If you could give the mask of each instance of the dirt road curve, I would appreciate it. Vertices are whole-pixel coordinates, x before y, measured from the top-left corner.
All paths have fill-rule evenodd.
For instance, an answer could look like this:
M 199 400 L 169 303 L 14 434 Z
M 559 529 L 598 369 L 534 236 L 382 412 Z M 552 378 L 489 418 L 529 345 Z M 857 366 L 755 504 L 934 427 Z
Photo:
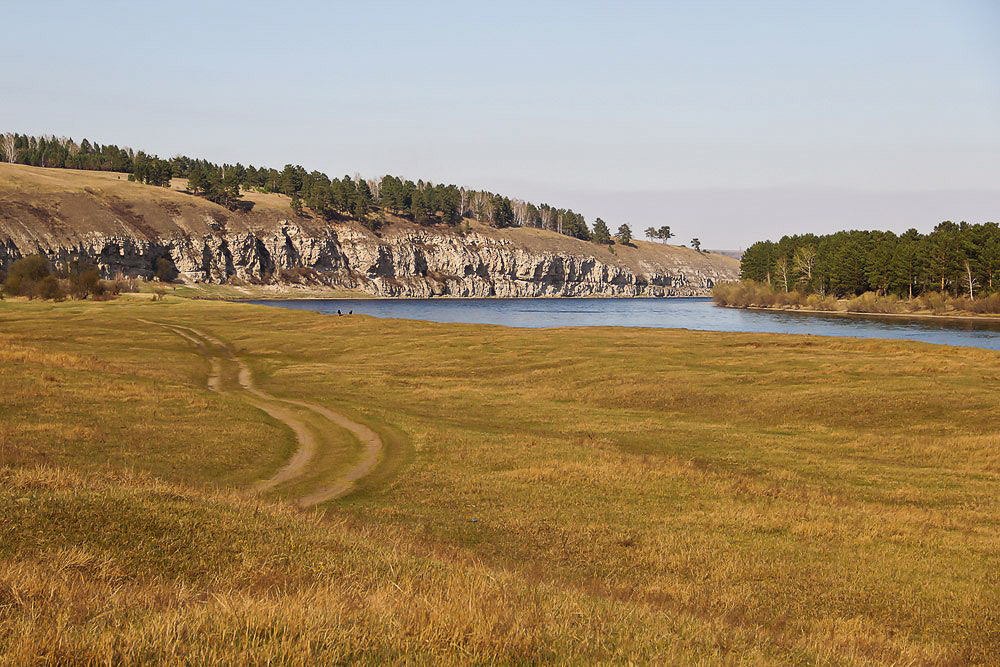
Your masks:
M 270 478 L 256 482 L 254 491 L 263 492 L 313 472 L 313 462 L 321 445 L 316 433 L 289 406 L 294 405 L 308 410 L 324 421 L 348 431 L 357 439 L 361 447 L 361 458 L 348 470 L 333 480 L 311 490 L 296 500 L 300 506 L 310 507 L 349 493 L 355 482 L 372 472 L 381 459 L 384 448 L 381 438 L 375 431 L 327 407 L 309 402 L 278 397 L 261 389 L 254 384 L 250 367 L 230 346 L 213 336 L 195 329 L 178 325 L 141 321 L 159 326 L 183 338 L 194 345 L 209 361 L 210 367 L 207 383 L 209 389 L 219 392 L 226 391 L 223 370 L 224 363 L 235 364 L 239 388 L 236 392 L 240 394 L 252 405 L 289 427 L 300 445 L 290 459 Z

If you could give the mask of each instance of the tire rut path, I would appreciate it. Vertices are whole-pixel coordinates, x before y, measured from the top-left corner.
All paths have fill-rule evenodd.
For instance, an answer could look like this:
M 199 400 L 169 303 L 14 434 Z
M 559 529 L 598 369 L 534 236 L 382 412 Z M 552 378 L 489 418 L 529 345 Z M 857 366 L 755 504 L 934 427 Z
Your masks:
M 189 327 L 139 320 L 145 323 L 159 326 L 192 343 L 209 362 L 210 368 L 207 380 L 208 389 L 223 393 L 223 360 L 234 363 L 237 368 L 237 380 L 242 390 L 250 395 L 246 400 L 252 405 L 284 424 L 293 431 L 299 446 L 289 460 L 273 475 L 254 484 L 253 491 L 263 492 L 314 471 L 311 465 L 321 445 L 309 426 L 287 406 L 292 405 L 306 409 L 324 421 L 348 431 L 361 444 L 361 458 L 352 467 L 332 481 L 299 497 L 296 502 L 303 507 L 310 507 L 345 495 L 351 491 L 357 481 L 371 473 L 380 461 L 384 450 L 384 444 L 380 436 L 373 430 L 328 407 L 306 401 L 275 396 L 255 385 L 250 367 L 230 346 L 214 336 Z

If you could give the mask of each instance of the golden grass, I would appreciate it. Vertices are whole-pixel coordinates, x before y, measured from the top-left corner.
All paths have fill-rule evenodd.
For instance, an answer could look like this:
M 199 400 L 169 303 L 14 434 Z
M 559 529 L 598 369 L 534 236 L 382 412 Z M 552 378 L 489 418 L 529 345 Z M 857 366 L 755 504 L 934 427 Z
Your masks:
M 0 527 L 0 652 L 11 660 L 253 662 L 378 661 L 519 662 L 641 661 L 683 663 L 989 664 L 1000 652 L 1000 429 L 995 418 L 998 359 L 994 352 L 907 343 L 785 336 L 618 329 L 513 330 L 496 327 L 334 317 L 235 304 L 175 301 L 155 303 L 0 304 L 0 389 L 5 397 L 0 419 L 4 479 L 0 486 Z M 357 493 L 326 505 L 324 515 L 298 512 L 239 492 L 289 454 L 271 448 L 288 435 L 239 400 L 204 390 L 204 362 L 182 341 L 137 318 L 194 326 L 230 342 L 252 364 L 259 385 L 274 394 L 331 405 L 378 430 L 394 446 L 385 464 Z

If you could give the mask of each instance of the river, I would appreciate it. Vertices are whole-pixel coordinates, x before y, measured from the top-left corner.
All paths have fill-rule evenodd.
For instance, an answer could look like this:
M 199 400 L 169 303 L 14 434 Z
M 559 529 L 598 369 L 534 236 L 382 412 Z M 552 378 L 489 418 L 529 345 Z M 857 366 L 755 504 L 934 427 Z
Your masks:
M 258 304 L 330 314 L 354 312 L 378 317 L 450 322 L 493 324 L 529 328 L 580 326 L 614 326 L 691 329 L 712 331 L 805 334 L 828 336 L 915 340 L 929 343 L 1000 350 L 1000 322 L 895 317 L 820 315 L 789 312 L 740 310 L 715 306 L 711 299 L 453 299 L 326 299 L 253 301 Z

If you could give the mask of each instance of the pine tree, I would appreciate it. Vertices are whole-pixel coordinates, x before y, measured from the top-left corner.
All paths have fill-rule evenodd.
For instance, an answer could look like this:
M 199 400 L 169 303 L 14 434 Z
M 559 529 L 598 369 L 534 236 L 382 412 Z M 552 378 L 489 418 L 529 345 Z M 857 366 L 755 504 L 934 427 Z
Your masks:
M 619 228 L 616 236 L 619 242 L 623 245 L 630 246 L 632 243 L 632 232 L 628 224 L 622 224 Z
M 610 235 L 610 231 L 606 223 L 599 217 L 595 219 L 592 240 L 595 243 L 605 245 L 609 245 L 613 243 Z

